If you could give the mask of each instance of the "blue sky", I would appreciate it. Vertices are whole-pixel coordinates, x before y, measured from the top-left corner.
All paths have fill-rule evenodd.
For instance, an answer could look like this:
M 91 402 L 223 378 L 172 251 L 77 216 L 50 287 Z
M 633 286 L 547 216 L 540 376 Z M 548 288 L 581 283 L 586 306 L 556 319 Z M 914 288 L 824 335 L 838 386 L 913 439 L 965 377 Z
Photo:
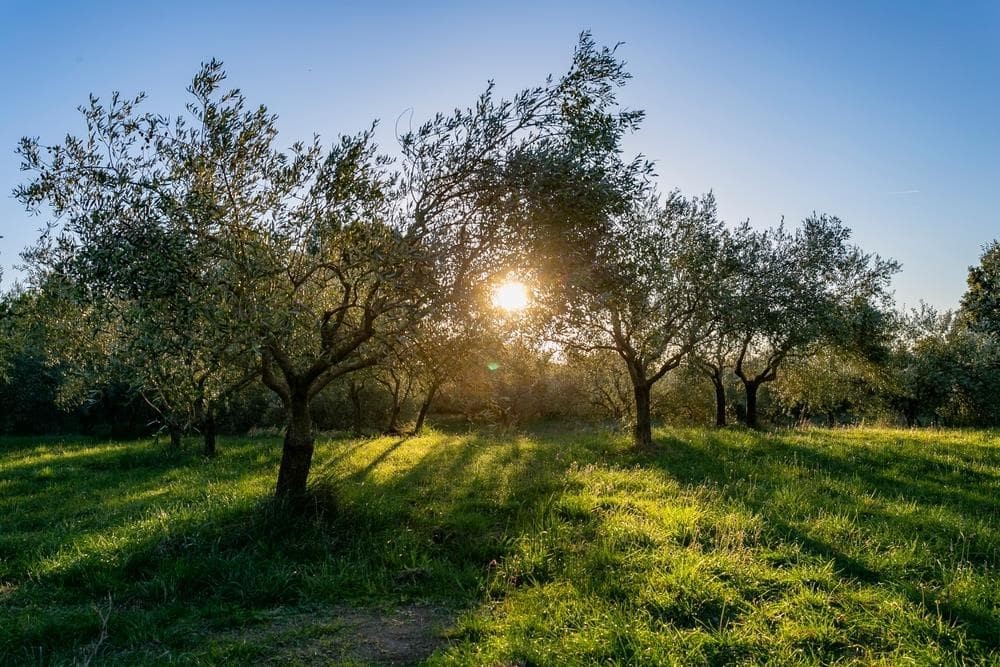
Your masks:
M 758 226 L 797 221 L 814 211 L 840 215 L 863 247 L 903 262 L 903 271 L 894 283 L 898 302 L 914 306 L 920 298 L 938 307 L 953 307 L 963 292 L 966 271 L 989 240 L 1000 235 L 1000 3 L 841 2 L 821 3 L 512 2 L 496 3 L 183 2 L 164 3 L 0 1 L 0 83 L 5 94 L 0 117 L 0 257 L 8 286 L 19 250 L 34 239 L 43 220 L 28 216 L 8 193 L 23 180 L 13 148 L 23 134 L 54 141 L 82 127 L 75 109 L 91 93 L 148 91 L 148 109 L 170 114 L 182 110 L 185 86 L 202 61 L 215 57 L 225 61 L 233 84 L 280 115 L 283 140 L 358 131 L 379 117 L 383 145 L 392 150 L 394 126 L 411 108 L 415 121 L 471 101 L 491 77 L 502 92 L 511 92 L 566 68 L 578 31 L 589 28 L 600 43 L 626 42 L 620 51 L 635 77 L 620 97 L 628 105 L 648 112 L 642 132 L 628 139 L 627 148 L 655 159 L 661 187 L 696 194 L 712 189 L 728 222 L 749 218 Z

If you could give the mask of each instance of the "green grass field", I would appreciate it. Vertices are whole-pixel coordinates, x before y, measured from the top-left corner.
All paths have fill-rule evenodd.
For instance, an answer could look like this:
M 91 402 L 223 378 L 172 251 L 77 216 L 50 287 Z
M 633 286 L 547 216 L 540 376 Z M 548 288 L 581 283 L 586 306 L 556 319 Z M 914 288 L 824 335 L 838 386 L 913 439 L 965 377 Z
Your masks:
M 432 664 L 543 665 L 586 664 L 1000 664 L 1000 433 L 977 431 L 813 430 L 755 433 L 738 430 L 660 430 L 657 455 L 633 453 L 624 437 L 593 430 L 549 427 L 518 435 L 434 433 L 417 439 L 327 440 L 317 446 L 315 508 L 299 520 L 269 502 L 281 446 L 273 439 L 224 438 L 219 459 L 204 461 L 193 452 L 172 457 L 148 441 L 121 443 L 12 439 L 0 441 L 0 662 L 19 664 L 239 663 L 310 664 L 427 661 Z

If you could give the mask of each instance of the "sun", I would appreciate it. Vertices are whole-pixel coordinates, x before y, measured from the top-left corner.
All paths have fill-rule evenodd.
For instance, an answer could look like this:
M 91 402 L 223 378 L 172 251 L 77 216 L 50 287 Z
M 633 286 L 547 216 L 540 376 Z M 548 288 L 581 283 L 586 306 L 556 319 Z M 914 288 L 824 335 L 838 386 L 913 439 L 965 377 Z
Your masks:
M 492 297 L 492 302 L 495 307 L 510 312 L 515 312 L 525 309 L 529 303 L 529 295 L 528 290 L 524 283 L 517 281 L 507 281 L 495 287 Z

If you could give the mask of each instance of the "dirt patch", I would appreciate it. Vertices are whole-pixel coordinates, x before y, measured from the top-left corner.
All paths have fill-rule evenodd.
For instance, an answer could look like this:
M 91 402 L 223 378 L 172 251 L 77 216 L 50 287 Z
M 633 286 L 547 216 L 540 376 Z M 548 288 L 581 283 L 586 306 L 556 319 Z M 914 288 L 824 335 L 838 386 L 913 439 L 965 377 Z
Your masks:
M 453 610 L 430 605 L 412 604 L 392 607 L 355 607 L 344 605 L 323 606 L 302 610 L 277 609 L 260 616 L 257 622 L 229 636 L 222 643 L 230 648 L 255 646 L 256 664 L 279 665 L 328 665 L 332 664 L 407 665 L 419 663 L 445 643 L 444 632 L 455 620 L 457 613 Z

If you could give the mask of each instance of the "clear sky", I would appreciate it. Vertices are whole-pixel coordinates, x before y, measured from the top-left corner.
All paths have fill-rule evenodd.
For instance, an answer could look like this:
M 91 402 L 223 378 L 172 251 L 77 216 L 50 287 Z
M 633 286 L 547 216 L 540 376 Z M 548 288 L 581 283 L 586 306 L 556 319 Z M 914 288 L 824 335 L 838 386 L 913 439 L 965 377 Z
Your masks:
M 0 261 L 9 285 L 19 250 L 36 237 L 42 220 L 28 216 L 8 193 L 23 180 L 13 148 L 23 134 L 54 141 L 83 127 L 75 109 L 91 93 L 148 91 L 148 109 L 169 114 L 182 110 L 186 85 L 202 61 L 215 57 L 225 61 L 233 84 L 280 115 L 283 140 L 358 131 L 379 117 L 382 143 L 391 151 L 396 121 L 411 109 L 415 123 L 435 112 L 470 103 L 491 77 L 502 92 L 511 92 L 566 69 L 579 30 L 591 29 L 599 43 L 626 42 L 620 51 L 635 77 L 621 96 L 626 105 L 648 112 L 643 130 L 628 140 L 628 149 L 654 158 L 661 186 L 695 194 L 714 189 L 724 218 L 732 222 L 748 218 L 758 226 L 797 221 L 814 211 L 840 215 L 864 247 L 903 262 L 903 271 L 895 282 L 897 301 L 914 306 L 920 298 L 938 307 L 953 307 L 963 293 L 966 268 L 977 261 L 982 246 L 1000 232 L 1000 2 L 871 2 L 789 3 L 545 2 L 442 3 L 424 2 L 77 2 L 0 0 L 0 234 Z

